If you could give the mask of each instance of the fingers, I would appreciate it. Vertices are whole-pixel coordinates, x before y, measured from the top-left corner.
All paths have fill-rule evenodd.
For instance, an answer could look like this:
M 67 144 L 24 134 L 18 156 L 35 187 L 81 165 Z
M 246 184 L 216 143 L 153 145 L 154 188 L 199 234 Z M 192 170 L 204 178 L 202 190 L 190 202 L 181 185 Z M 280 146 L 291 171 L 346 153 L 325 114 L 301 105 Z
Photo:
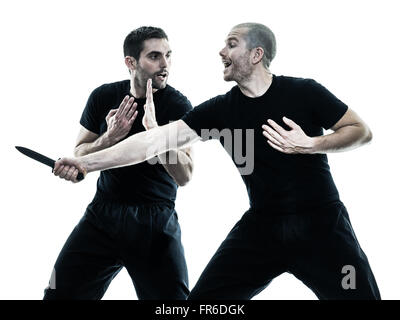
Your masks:
M 291 128 L 289 131 L 284 129 L 271 119 L 268 119 L 268 124 L 271 126 L 265 125 L 261 126 L 264 129 L 263 134 L 267 139 L 268 144 L 273 148 L 278 151 L 288 154 L 308 153 L 312 153 L 313 143 L 312 138 L 308 137 L 302 130 L 300 126 L 296 124 L 293 120 L 283 117 L 283 122 Z
M 143 107 L 144 109 L 145 114 L 143 115 L 146 117 L 150 117 L 155 118 L 155 114 L 154 105 L 150 104 L 149 107 L 148 107 L 146 103 Z
M 133 103 L 132 107 L 129 110 L 126 115 L 126 117 L 129 121 L 135 113 L 135 112 L 137 108 L 137 103 Z
M 119 117 L 124 109 L 125 107 L 125 106 L 129 100 L 129 95 L 127 95 L 123 100 L 120 105 L 117 111 L 116 116 L 117 117 Z
M 129 124 L 132 124 L 135 120 L 138 114 L 138 111 L 135 111 L 133 115 L 129 120 Z
M 53 170 L 54 175 L 59 176 L 59 175 L 62 171 L 64 169 L 64 165 L 60 164 L 62 163 L 57 162 L 56 163 Z
M 293 129 L 297 129 L 300 128 L 294 121 L 286 117 L 284 117 L 282 118 L 285 123 L 291 128 Z
M 263 135 L 270 141 L 279 146 L 281 146 L 281 143 L 277 140 L 270 134 L 269 135 L 268 131 L 263 131 Z
M 77 169 L 75 167 L 71 166 L 64 176 L 63 178 L 66 180 L 72 181 L 73 179 L 73 175 L 74 173 Z M 61 174 L 60 177 L 61 179 Z
M 153 99 L 152 84 L 152 79 L 148 79 L 147 83 L 146 98 L 146 105 L 148 106 L 153 103 Z
M 267 120 L 267 121 L 270 125 L 271 126 L 275 129 L 274 130 L 280 134 L 278 135 L 284 136 L 288 132 L 280 126 L 274 121 L 270 119 Z
M 65 166 L 61 166 L 61 169 L 57 172 L 59 173 L 54 173 L 57 177 L 58 175 L 60 179 L 64 179 L 70 181 L 77 182 L 77 180 L 76 179 L 79 172 L 79 171 L 76 167 L 67 165 Z
M 107 113 L 106 119 L 108 119 L 113 116 L 117 113 L 118 109 L 111 109 L 108 114 Z
M 76 178 L 77 178 L 78 173 L 81 172 L 86 176 L 87 172 L 83 165 L 79 159 L 80 158 L 63 158 L 58 160 L 57 160 L 53 169 L 54 175 L 58 176 L 63 179 L 74 182 L 78 182 Z
M 117 113 L 118 109 L 111 109 L 106 117 L 106 120 L 105 118 L 107 125 L 109 125 L 110 118 L 111 118 Z
M 144 104 L 143 106 L 144 112 L 144 116 L 142 117 L 147 117 L 145 118 L 149 117 L 151 111 L 150 108 L 147 108 L 147 104 Z
M 120 117 L 126 117 L 127 119 L 127 115 L 129 111 L 130 111 L 132 107 L 134 102 L 134 98 L 132 96 L 125 105 L 119 116 Z
M 59 176 L 62 171 L 64 170 L 65 164 L 63 160 L 64 159 L 59 158 L 55 163 L 53 170 L 54 175 Z
M 265 131 L 262 133 L 265 135 L 264 132 L 265 132 L 269 134 L 276 142 L 276 144 L 280 145 L 284 145 L 286 141 L 285 140 L 281 135 L 270 127 L 266 125 L 263 125 L 262 127 Z
M 78 182 L 77 177 L 79 173 L 79 170 L 75 168 L 75 171 L 74 169 L 73 173 L 71 177 L 71 180 L 73 183 L 77 183 Z
M 58 171 L 54 173 L 57 176 L 59 176 L 59 178 L 65 178 L 65 177 L 70 169 L 70 166 L 66 165 L 62 165 L 62 166 Z

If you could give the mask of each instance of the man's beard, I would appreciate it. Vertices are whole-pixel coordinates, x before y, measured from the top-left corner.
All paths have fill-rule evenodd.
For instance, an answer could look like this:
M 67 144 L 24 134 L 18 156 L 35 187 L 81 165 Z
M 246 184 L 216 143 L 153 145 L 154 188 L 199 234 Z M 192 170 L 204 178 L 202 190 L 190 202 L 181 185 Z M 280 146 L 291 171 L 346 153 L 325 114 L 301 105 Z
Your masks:
M 250 77 L 252 73 L 251 66 L 248 61 L 249 57 L 249 56 L 245 54 L 237 58 L 236 62 L 231 65 L 232 71 L 231 69 L 230 75 L 225 78 L 225 81 L 234 81 L 240 83 L 248 80 Z
M 166 81 L 161 81 L 157 79 L 157 75 L 155 74 L 154 74 L 151 79 L 152 79 L 152 85 L 154 89 L 164 89 L 166 87 L 167 81 L 167 76 L 165 80 Z
M 139 66 L 138 66 L 136 75 L 136 79 L 135 79 L 140 86 L 146 88 L 147 83 L 148 79 L 152 79 L 152 87 L 155 89 L 164 89 L 166 86 L 167 81 L 162 81 L 161 83 L 160 81 L 157 77 L 157 76 L 162 70 L 152 74 L 149 73 Z M 168 76 L 167 75 L 166 80 L 167 80 Z

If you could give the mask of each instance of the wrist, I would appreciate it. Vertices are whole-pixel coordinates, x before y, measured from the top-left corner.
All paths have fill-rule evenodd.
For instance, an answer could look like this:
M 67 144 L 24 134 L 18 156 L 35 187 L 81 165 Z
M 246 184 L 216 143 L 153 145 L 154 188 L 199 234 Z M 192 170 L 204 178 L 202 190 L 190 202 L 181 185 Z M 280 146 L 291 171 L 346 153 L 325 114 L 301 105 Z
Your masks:
M 87 158 L 87 156 L 83 156 L 85 157 L 80 157 L 78 161 L 79 161 L 80 169 L 84 175 L 84 176 L 90 172 L 94 171 L 93 170 L 93 168 L 91 168 L 90 163 Z
M 108 132 L 110 131 L 106 131 L 104 135 L 103 136 L 103 145 L 107 148 L 111 146 L 112 146 L 118 142 L 119 141 Z
M 319 153 L 320 150 L 321 140 L 322 137 L 321 136 L 318 136 L 314 137 L 310 137 L 310 147 L 309 151 L 310 154 Z
M 155 122 L 150 125 L 146 126 L 146 128 L 145 128 L 147 131 L 152 129 L 158 127 L 158 123 L 156 122 Z

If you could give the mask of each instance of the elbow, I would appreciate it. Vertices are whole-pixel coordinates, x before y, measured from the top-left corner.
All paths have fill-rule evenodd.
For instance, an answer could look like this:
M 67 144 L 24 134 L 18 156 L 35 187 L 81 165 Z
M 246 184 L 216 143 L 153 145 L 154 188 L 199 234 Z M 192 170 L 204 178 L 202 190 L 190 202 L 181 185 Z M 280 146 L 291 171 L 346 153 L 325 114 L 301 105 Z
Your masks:
M 178 186 L 182 187 L 188 184 L 191 179 L 191 174 L 189 174 L 185 175 L 186 176 L 179 178 L 181 179 L 176 179 L 176 182 Z
M 79 157 L 80 155 L 79 148 L 76 147 L 74 150 L 73 155 L 74 153 L 74 157 Z
M 176 182 L 179 187 L 184 187 L 182 186 L 188 185 L 186 184 L 190 181 L 188 180 L 180 179 L 176 181 Z
M 359 146 L 366 144 L 367 144 L 372 141 L 373 136 L 372 132 L 368 126 L 365 123 L 361 122 L 357 124 L 356 124 L 353 131 L 355 136 L 355 140 Z
M 373 136 L 372 131 L 368 128 L 366 128 L 366 134 L 364 139 L 364 143 L 370 143 L 372 140 Z
M 81 147 L 80 149 L 78 145 L 77 148 L 76 146 L 73 153 L 74 155 L 74 157 L 80 157 L 86 155 L 82 152 Z
M 193 168 L 190 168 L 185 174 L 178 179 L 175 179 L 176 182 L 178 186 L 182 187 L 188 184 L 192 178 L 192 176 Z

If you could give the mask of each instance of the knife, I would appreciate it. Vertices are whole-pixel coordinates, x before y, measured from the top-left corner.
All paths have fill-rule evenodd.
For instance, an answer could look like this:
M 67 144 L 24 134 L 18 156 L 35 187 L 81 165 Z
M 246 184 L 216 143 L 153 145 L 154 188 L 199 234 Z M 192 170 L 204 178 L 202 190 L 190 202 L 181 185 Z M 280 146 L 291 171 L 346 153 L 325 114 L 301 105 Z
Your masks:
M 49 158 L 39 153 L 27 148 L 19 146 L 15 146 L 17 150 L 21 152 L 23 154 L 33 159 L 51 167 L 54 170 L 55 160 Z M 83 173 L 79 172 L 77 176 L 77 180 L 80 181 L 84 179 Z

